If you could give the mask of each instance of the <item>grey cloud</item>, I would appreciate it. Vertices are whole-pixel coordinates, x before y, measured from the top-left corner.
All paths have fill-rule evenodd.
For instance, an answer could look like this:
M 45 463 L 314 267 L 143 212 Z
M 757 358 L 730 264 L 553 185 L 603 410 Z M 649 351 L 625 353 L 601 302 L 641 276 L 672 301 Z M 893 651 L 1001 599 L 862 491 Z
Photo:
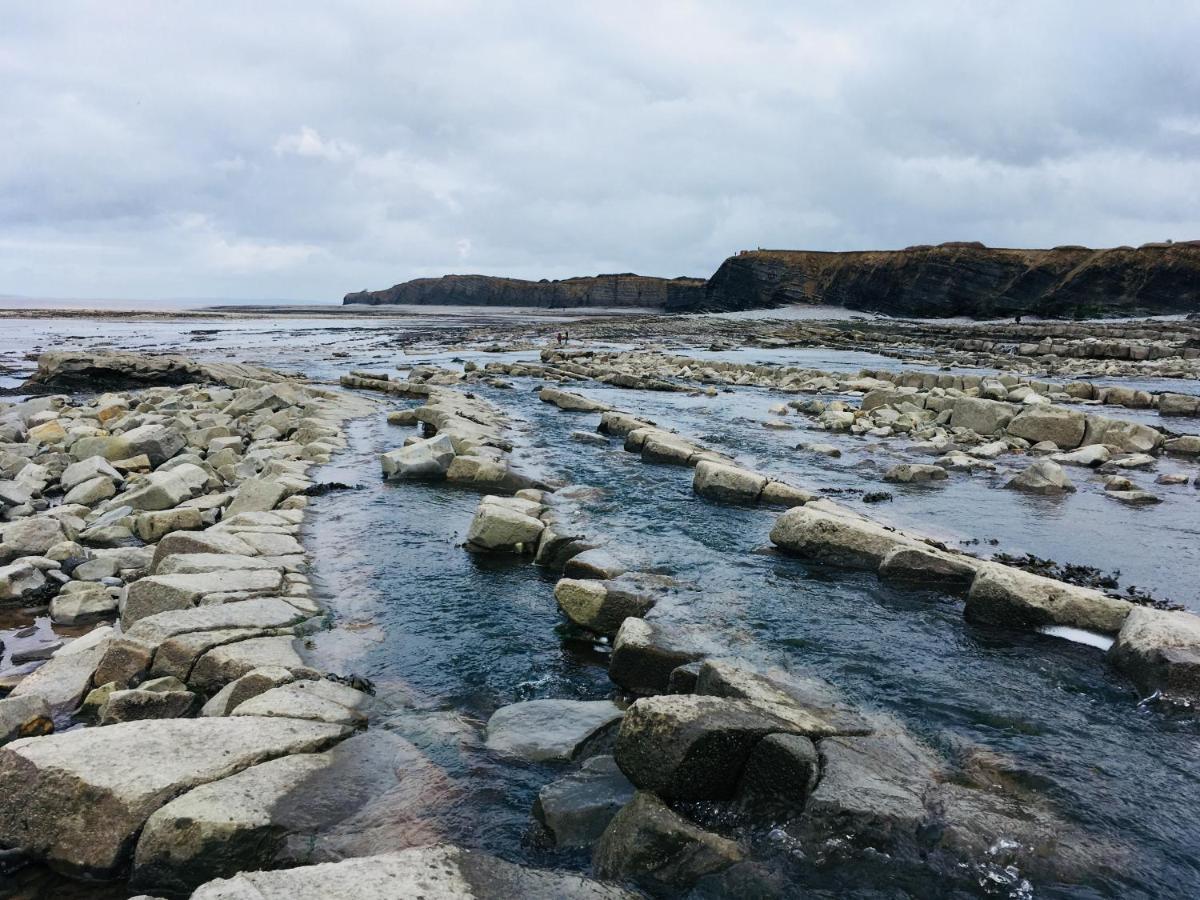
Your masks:
M 485 3 L 144 3 L 14 4 L 0 38 L 0 293 L 107 297 L 222 296 L 337 300 L 344 291 L 452 270 L 553 277 L 617 270 L 706 275 L 730 252 L 757 245 L 849 249 L 968 238 L 996 245 L 1111 244 L 1200 237 L 1200 171 L 1199 8 L 1173 3 L 1034 4 L 937 0 L 921 3 Z

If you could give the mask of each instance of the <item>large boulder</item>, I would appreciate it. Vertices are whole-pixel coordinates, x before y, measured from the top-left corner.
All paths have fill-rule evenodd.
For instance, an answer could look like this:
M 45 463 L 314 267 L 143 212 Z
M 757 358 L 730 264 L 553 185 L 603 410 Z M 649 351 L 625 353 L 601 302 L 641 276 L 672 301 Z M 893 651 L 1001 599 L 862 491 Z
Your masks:
M 1076 491 L 1075 487 L 1059 464 L 1047 459 L 1041 459 L 1036 461 L 1005 484 L 1006 488 L 1033 494 L 1053 496 Z
M 1190 612 L 1157 610 L 1144 607 L 1136 607 L 1130 610 L 1109 652 L 1110 659 L 1119 668 L 1129 674 L 1139 688 L 1148 694 L 1159 690 L 1169 697 L 1193 702 L 1200 701 L 1200 618 Z
M 387 478 L 439 478 L 445 476 L 456 455 L 453 444 L 449 436 L 441 434 L 384 454 L 380 457 L 383 475 Z
M 771 541 L 785 551 L 830 564 L 855 568 L 876 569 L 891 552 L 902 547 L 924 546 L 913 538 L 825 501 L 792 508 L 779 517 L 770 533 Z
M 905 547 L 897 547 L 885 557 L 879 566 L 878 573 L 880 577 L 888 580 L 941 585 L 949 589 L 967 589 L 972 582 L 978 568 L 978 560 L 963 554 L 956 554 L 930 547 Z
M 948 478 L 947 470 L 941 466 L 935 465 L 903 463 L 892 467 L 885 474 L 882 480 L 892 483 L 919 483 L 944 479 Z
M 18 561 L 6 566 L 0 566 L 0 603 L 23 601 L 33 598 L 42 593 L 47 585 L 47 580 L 41 569 L 25 561 Z
M 192 486 L 179 474 L 170 470 L 153 472 L 129 482 L 127 490 L 116 500 L 135 511 L 154 511 L 172 509 L 193 496 Z
M 277 871 L 251 871 L 203 885 L 191 895 L 191 900 L 318 900 L 347 896 L 348 887 L 356 900 L 395 900 L 409 898 L 428 900 L 554 900 L 635 900 L 638 896 L 624 889 L 570 873 L 524 868 L 479 851 L 465 850 L 448 845 L 438 845 Z
M 1128 601 L 1110 597 L 1097 590 L 1069 584 L 995 563 L 981 565 L 968 594 L 965 615 L 969 621 L 1017 627 L 1071 626 L 1103 634 L 1116 634 L 1133 608 Z
M 1150 426 L 1141 423 L 1096 416 L 1088 416 L 1084 444 L 1102 443 L 1120 451 L 1136 453 L 1151 453 L 1163 444 L 1165 435 L 1160 431 Z
M 565 411 L 594 412 L 605 412 L 611 409 L 609 405 L 580 395 L 545 386 L 539 393 L 539 397 L 543 402 L 550 403 Z
M 700 659 L 713 651 L 704 639 L 687 631 L 661 623 L 651 623 L 641 618 L 631 617 L 624 620 L 615 637 L 609 665 L 609 676 L 616 684 L 633 693 L 647 695 L 668 691 L 672 672 L 679 667 Z
M 1017 413 L 1019 408 L 1013 404 L 978 398 L 963 397 L 955 399 L 950 418 L 950 425 L 955 428 L 965 428 L 983 436 L 989 436 L 1003 431 Z
M 623 712 L 609 700 L 584 701 L 547 699 L 522 702 L 499 708 L 488 721 L 486 747 L 497 753 L 538 762 L 552 760 L 571 760 L 580 754 L 590 742 L 600 737 L 622 718 Z
M 153 466 L 158 466 L 175 455 L 186 446 L 186 440 L 182 434 L 163 424 L 147 424 L 120 434 L 120 441 L 123 447 L 117 456 L 109 456 L 109 459 L 123 459 L 143 454 L 147 456 Z
M 469 548 L 485 551 L 535 552 L 546 523 L 502 498 L 488 496 L 481 501 L 468 529 L 467 544 Z
M 606 878 L 635 880 L 656 888 L 677 891 L 688 888 L 701 878 L 721 871 L 745 859 L 745 851 L 736 843 L 705 830 L 674 812 L 652 793 L 639 791 L 631 802 L 616 815 L 605 830 L 594 851 L 593 864 L 596 874 Z
M 44 700 L 55 714 L 67 713 L 77 708 L 92 682 L 93 675 L 113 639 L 113 629 L 108 626 L 101 626 L 62 647 L 47 661 L 32 673 L 21 680 L 11 692 L 9 697 L 36 696 Z
M 791 705 L 700 695 L 663 695 L 637 700 L 628 710 L 619 730 L 614 755 L 621 769 L 639 789 L 650 790 L 668 799 L 691 800 L 727 799 L 734 796 L 747 761 L 755 745 L 769 734 L 780 733 L 822 736 L 837 732 L 834 726 Z
M 1009 435 L 1022 438 L 1034 444 L 1044 441 L 1054 442 L 1060 449 L 1069 450 L 1079 446 L 1084 438 L 1086 427 L 1086 416 L 1078 411 L 1052 405 L 1033 405 L 1025 408 L 1007 424 L 1007 431 Z
M 256 477 L 245 480 L 238 488 L 233 499 L 226 509 L 225 515 L 229 517 L 242 513 L 274 510 L 290 494 L 290 490 L 281 480 L 265 477 Z
M 235 717 L 219 719 L 164 719 L 85 729 L 17 741 L 0 749 L 0 844 L 20 848 L 62 870 L 81 876 L 110 877 L 117 873 L 130 855 L 135 838 L 150 815 L 184 790 L 231 775 L 249 766 L 286 754 L 322 750 L 344 736 L 344 728 L 299 720 Z
M 62 523 L 57 519 L 46 515 L 21 519 L 3 526 L 0 530 L 0 563 L 5 563 L 26 556 L 44 556 L 51 547 L 67 539 Z
M 759 499 L 768 482 L 766 477 L 738 467 L 704 459 L 697 464 L 693 481 L 693 490 L 700 496 L 720 502 L 741 503 L 754 503 Z

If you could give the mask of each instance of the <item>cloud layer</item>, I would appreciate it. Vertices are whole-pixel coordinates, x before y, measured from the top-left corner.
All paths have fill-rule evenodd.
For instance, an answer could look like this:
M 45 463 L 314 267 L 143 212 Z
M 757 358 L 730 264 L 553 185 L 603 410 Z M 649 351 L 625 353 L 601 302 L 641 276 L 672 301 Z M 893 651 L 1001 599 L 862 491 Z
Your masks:
M 1045 3 L 980 0 L 840 4 L 676 2 L 520 3 L 432 0 L 391 3 L 64 2 L 7 5 L 0 54 L 0 294 L 87 297 L 222 297 L 338 300 L 345 291 L 386 286 L 411 277 L 466 271 L 538 278 L 613 271 L 707 276 L 727 254 L 747 247 L 884 248 L 955 239 L 1005 246 L 1108 245 L 1200 237 L 1200 65 L 1200 5 L 1176 3 Z

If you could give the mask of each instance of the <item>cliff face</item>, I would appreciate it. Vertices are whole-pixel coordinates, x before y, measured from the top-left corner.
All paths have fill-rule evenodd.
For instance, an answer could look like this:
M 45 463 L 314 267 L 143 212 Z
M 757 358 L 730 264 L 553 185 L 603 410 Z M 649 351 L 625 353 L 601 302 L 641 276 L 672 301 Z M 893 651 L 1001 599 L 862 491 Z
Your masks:
M 476 275 L 449 275 L 439 278 L 422 278 L 398 284 L 389 289 L 346 294 L 343 304 L 371 304 L 493 306 L 553 308 L 590 308 L 629 307 L 678 311 L 696 308 L 705 301 L 705 280 L 690 278 L 664 279 L 624 273 L 573 278 L 555 281 L 536 281 Z
M 1191 313 L 1200 310 L 1200 242 L 1095 250 L 1075 246 L 1044 250 L 996 249 L 961 243 L 914 247 L 898 251 L 830 252 L 804 251 L 747 251 L 726 260 L 707 283 L 704 308 L 729 310 L 771 307 L 792 303 L 828 304 L 853 309 L 923 317 L 954 316 L 988 317 L 1028 314 L 1065 318 L 1148 314 Z

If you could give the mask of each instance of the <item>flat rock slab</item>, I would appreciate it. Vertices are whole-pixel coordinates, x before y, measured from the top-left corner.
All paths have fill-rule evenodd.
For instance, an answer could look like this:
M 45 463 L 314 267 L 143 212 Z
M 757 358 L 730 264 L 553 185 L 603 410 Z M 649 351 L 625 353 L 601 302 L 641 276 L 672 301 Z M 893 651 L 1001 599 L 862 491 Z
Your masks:
M 43 665 L 21 681 L 11 692 L 11 697 L 30 696 L 41 697 L 56 715 L 67 712 L 77 707 L 87 690 L 93 674 L 111 643 L 112 627 L 103 626 L 95 629 L 84 637 L 62 648 Z
M 306 719 L 350 726 L 364 726 L 373 703 L 371 696 L 350 687 L 326 679 L 297 681 L 268 690 L 240 704 L 231 714 L 235 716 L 275 716 Z
M 533 700 L 504 707 L 494 713 L 487 725 L 487 747 L 496 752 L 533 761 L 572 760 L 590 739 L 622 718 L 623 712 L 611 701 Z
M 281 666 L 294 671 L 311 672 L 297 651 L 294 638 L 286 636 L 253 638 L 216 647 L 205 654 L 196 664 L 189 680 L 190 685 L 206 692 L 212 692 L 257 668 L 275 666 Z
M 446 844 L 275 872 L 247 872 L 230 879 L 210 882 L 193 893 L 191 900 L 319 900 L 346 896 L 349 889 L 356 900 L 395 900 L 420 897 L 424 900 L 543 900 L 634 900 L 639 896 L 615 885 L 604 884 L 578 875 L 521 867 L 481 852 L 464 850 Z
M 140 620 L 125 633 L 128 638 L 157 644 L 179 635 L 196 632 L 233 628 L 281 628 L 297 624 L 307 617 L 281 597 L 265 597 L 232 603 L 163 612 Z
M 186 789 L 228 776 L 257 763 L 288 754 L 323 750 L 347 734 L 346 729 L 329 724 L 279 718 L 166 719 L 134 722 L 20 740 L 0 749 L 0 845 L 22 848 L 70 873 L 100 877 L 115 875 L 133 849 L 133 839 L 153 812 Z
M 265 762 L 218 781 L 200 786 L 169 802 L 150 817 L 138 841 L 132 878 L 133 887 L 151 892 L 184 893 L 213 878 L 230 877 L 242 871 L 275 868 L 282 862 L 311 863 L 311 851 L 337 826 L 394 794 L 402 782 L 406 786 L 426 780 L 434 768 L 411 743 L 392 733 L 380 730 L 355 735 L 325 753 L 295 755 Z M 430 805 L 414 794 L 404 798 L 415 814 L 429 815 Z M 304 847 L 301 860 L 294 859 L 288 849 Z M 389 849 L 402 848 L 393 832 Z M 421 843 L 432 842 L 425 833 Z

